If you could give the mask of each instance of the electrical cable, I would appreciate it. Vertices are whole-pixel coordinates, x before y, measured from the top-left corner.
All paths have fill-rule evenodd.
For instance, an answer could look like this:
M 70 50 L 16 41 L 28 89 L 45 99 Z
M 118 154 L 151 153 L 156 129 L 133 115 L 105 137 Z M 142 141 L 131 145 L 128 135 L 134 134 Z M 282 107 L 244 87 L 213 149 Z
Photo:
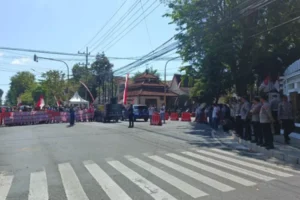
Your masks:
M 86 43 L 81 49 L 82 50 L 87 46 L 101 33 L 106 27 L 109 23 L 116 15 L 122 8 L 125 4 L 127 1 L 128 0 L 125 0 L 117 10 L 110 18 L 97 32 L 93 37 L 93 38 Z
M 121 18 L 102 36 L 102 39 L 101 37 L 94 43 L 89 47 L 92 49 L 91 52 L 93 51 L 100 46 L 102 42 L 106 40 L 108 35 L 110 34 L 115 31 L 115 30 L 119 25 L 120 24 L 129 16 L 130 16 L 130 14 L 135 8 L 139 1 L 140 0 L 136 0 L 133 4 Z
M 112 41 L 107 45 L 104 47 L 105 51 L 107 51 L 111 48 L 119 41 L 123 38 L 136 27 L 143 21 L 143 17 L 139 22 L 135 24 L 132 28 L 128 30 L 125 34 L 121 35 L 121 37 L 119 37 L 111 46 L 110 43 L 111 45 Z M 151 10 L 147 15 L 144 16 L 147 17 L 157 9 L 160 5 L 159 3 L 158 5 Z M 129 28 L 130 26 L 131 25 L 136 21 L 136 19 L 133 23 L 128 26 Z M 153 3 L 151 6 L 154 5 Z M 149 7 L 148 7 L 149 9 L 151 8 Z M 147 8 L 146 12 L 148 10 Z M 126 30 L 125 28 L 124 32 Z M 140 16 L 142 16 L 141 14 Z M 108 46 L 109 44 L 110 46 Z

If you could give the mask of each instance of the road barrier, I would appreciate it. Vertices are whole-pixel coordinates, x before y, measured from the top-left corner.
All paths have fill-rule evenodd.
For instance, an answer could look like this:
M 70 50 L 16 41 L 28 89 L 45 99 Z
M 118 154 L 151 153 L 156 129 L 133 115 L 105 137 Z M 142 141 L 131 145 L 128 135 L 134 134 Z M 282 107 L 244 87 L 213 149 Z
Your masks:
M 183 112 L 181 116 L 181 121 L 191 121 L 191 114 L 187 112 Z
M 10 112 L 0 113 L 0 125 L 10 126 L 23 125 L 37 124 L 46 123 L 64 123 L 69 122 L 69 113 L 67 112 L 45 111 L 33 111 L 31 112 Z M 78 111 L 75 113 L 76 121 L 79 122 L 88 121 L 92 121 L 92 120 L 94 116 L 94 111 L 90 110 L 88 111 Z
M 152 120 L 150 125 L 152 125 L 161 126 L 162 124 L 160 117 L 161 116 L 157 113 L 154 113 L 152 116 Z
M 165 120 L 169 120 L 169 114 L 167 113 L 165 113 Z
M 179 119 L 178 113 L 171 113 L 170 120 L 173 121 L 178 121 Z

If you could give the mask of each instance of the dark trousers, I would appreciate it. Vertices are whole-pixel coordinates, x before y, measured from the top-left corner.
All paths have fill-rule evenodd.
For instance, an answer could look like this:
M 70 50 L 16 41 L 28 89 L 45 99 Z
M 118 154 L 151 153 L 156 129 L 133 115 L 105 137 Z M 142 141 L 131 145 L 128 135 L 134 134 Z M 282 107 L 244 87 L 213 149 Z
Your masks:
M 244 138 L 246 140 L 251 140 L 251 134 L 252 136 L 251 131 L 250 120 L 245 119 L 247 120 L 242 120 L 243 126 L 243 134 L 242 138 Z
M 70 114 L 70 125 L 74 125 L 75 121 L 75 115 L 74 114 Z
M 272 115 L 274 120 L 274 124 L 273 122 L 275 133 L 273 134 L 277 135 L 280 135 L 280 125 L 278 119 L 278 112 L 276 111 L 272 111 Z
M 263 135 L 261 126 L 260 122 L 255 122 L 254 120 L 252 123 L 253 127 L 253 131 L 255 136 L 255 142 L 259 144 L 263 144 Z
M 134 117 L 133 116 L 129 116 L 129 127 L 134 127 Z
M 263 134 L 266 147 L 274 147 L 273 142 L 273 135 L 271 129 L 271 123 L 261 123 Z
M 294 121 L 290 119 L 283 119 L 282 122 L 282 127 L 284 130 L 284 137 L 286 142 L 288 142 L 290 140 L 289 135 L 293 130 L 294 128 Z
M 237 134 L 241 137 L 243 136 L 243 126 L 242 121 L 240 116 L 236 116 L 235 130 Z

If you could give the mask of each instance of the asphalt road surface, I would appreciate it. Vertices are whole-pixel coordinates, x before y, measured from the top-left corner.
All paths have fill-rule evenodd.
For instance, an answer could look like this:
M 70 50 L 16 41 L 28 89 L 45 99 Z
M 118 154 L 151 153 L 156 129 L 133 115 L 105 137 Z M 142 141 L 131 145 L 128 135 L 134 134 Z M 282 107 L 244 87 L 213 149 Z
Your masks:
M 30 126 L 0 127 L 0 200 L 67 200 L 128 200 L 132 199 L 141 200 L 189 200 L 193 199 L 202 200 L 300 200 L 300 171 L 296 168 L 280 165 L 245 156 L 240 152 L 231 151 L 210 135 L 211 131 L 207 126 L 186 122 L 169 122 L 162 126 L 151 126 L 145 122 L 135 122 L 135 128 L 128 128 L 128 122 L 106 124 L 93 122 L 88 123 L 77 123 L 74 127 L 68 128 L 66 124 L 51 124 Z

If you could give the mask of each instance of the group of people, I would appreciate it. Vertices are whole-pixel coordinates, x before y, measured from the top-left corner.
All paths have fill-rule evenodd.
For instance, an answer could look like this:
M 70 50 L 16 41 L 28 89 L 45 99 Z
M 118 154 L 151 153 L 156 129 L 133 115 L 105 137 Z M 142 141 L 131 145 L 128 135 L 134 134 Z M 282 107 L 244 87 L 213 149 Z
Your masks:
M 252 106 L 248 101 L 247 98 L 243 97 L 233 103 L 232 106 L 234 117 L 235 130 L 238 136 L 246 140 L 250 140 L 258 145 L 266 147 L 268 149 L 274 149 L 273 138 L 273 134 L 280 134 L 280 125 L 284 131 L 284 135 L 285 141 L 288 144 L 290 140 L 289 135 L 294 129 L 294 119 L 293 115 L 292 104 L 288 100 L 287 96 L 282 96 L 281 101 L 275 96 L 269 102 L 267 96 L 262 96 L 260 97 L 255 97 L 252 102 Z M 254 139 L 252 139 L 252 135 L 254 135 Z
M 295 127 L 293 111 L 291 102 L 288 101 L 288 97 L 283 95 L 280 100 L 276 95 L 269 101 L 267 96 L 255 97 L 250 104 L 246 97 L 241 97 L 238 99 L 232 99 L 228 105 L 224 104 L 214 104 L 211 106 L 202 107 L 198 106 L 195 112 L 197 122 L 204 121 L 209 123 L 213 129 L 217 130 L 221 124 L 224 131 L 235 130 L 236 134 L 243 139 L 248 140 L 258 145 L 266 147 L 268 149 L 274 149 L 273 139 L 273 135 L 279 135 L 281 127 L 284 131 L 285 144 L 289 144 L 290 139 L 289 134 L 292 133 Z M 202 116 L 206 116 L 204 120 L 202 120 Z

